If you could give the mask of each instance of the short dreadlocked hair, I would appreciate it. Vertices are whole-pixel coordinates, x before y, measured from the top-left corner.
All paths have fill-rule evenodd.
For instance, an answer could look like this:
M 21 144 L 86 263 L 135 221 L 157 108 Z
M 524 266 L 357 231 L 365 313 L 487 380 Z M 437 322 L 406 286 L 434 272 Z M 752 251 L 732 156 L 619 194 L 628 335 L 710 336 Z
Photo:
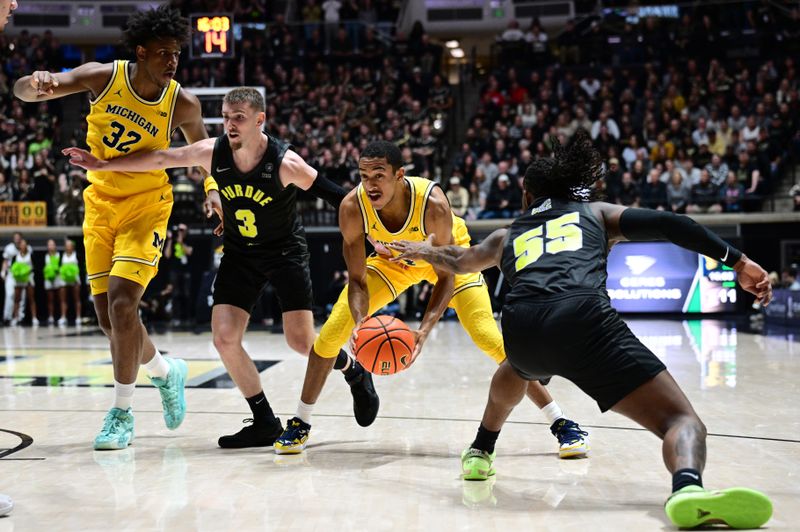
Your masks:
M 595 199 L 594 185 L 596 181 L 604 177 L 603 161 L 599 152 L 593 147 L 591 139 L 585 131 L 580 128 L 566 146 L 562 146 L 557 138 L 551 137 L 553 157 L 536 159 L 526 171 L 523 184 L 524 188 L 536 198 L 545 197 L 572 201 L 587 202 Z
M 188 20 L 180 15 L 180 11 L 169 7 L 169 5 L 165 4 L 153 9 L 135 12 L 128 20 L 126 28 L 123 33 L 123 44 L 134 52 L 137 46 L 143 46 L 153 39 L 171 38 L 176 39 L 181 46 L 185 45 L 188 41 L 190 36 L 190 26 Z

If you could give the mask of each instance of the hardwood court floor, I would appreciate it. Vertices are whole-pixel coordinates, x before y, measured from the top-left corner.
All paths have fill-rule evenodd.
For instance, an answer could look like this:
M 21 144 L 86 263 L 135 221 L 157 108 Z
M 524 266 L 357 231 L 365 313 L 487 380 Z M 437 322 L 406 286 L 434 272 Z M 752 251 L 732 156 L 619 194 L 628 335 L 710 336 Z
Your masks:
M 148 386 L 136 390 L 136 441 L 125 451 L 94 452 L 90 446 L 111 401 L 111 371 L 106 340 L 91 329 L 0 329 L 0 491 L 13 497 L 17 506 L 8 517 L 0 518 L 0 532 L 51 530 L 379 530 L 630 530 L 672 530 L 662 510 L 671 480 L 662 464 L 659 440 L 618 415 L 600 414 L 595 404 L 570 383 L 555 378 L 549 388 L 566 413 L 590 432 L 592 455 L 585 460 L 560 461 L 545 419 L 526 401 L 515 412 L 499 438 L 496 480 L 469 483 L 459 480 L 459 452 L 473 439 L 484 404 L 494 364 L 474 347 L 457 322 L 445 322 L 431 336 L 420 360 L 405 374 L 375 379 L 382 401 L 380 416 L 370 428 L 359 428 L 352 418 L 350 392 L 339 374 L 332 375 L 316 409 L 309 449 L 298 457 L 276 457 L 270 449 L 220 450 L 215 443 L 219 435 L 236 431 L 249 413 L 237 390 L 231 386 L 207 334 L 173 333 L 153 337 L 160 350 L 189 359 L 188 416 L 175 432 L 165 429 L 157 392 Z M 664 360 L 708 426 L 709 457 L 704 479 L 707 487 L 744 485 L 766 491 L 776 507 L 768 529 L 800 529 L 800 385 L 800 347 L 796 336 L 748 334 L 719 321 L 632 321 L 632 330 Z M 257 359 L 268 399 L 284 421 L 295 411 L 306 360 L 290 351 L 280 335 L 257 332 L 247 335 L 247 349 Z

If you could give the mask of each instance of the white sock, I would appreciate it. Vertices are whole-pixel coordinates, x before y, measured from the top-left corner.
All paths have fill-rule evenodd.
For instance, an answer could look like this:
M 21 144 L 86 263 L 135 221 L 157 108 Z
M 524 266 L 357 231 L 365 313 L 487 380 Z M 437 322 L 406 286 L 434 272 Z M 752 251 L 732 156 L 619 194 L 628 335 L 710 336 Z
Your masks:
M 546 416 L 551 426 L 555 421 L 564 417 L 562 411 L 556 402 L 553 401 L 541 409 L 541 412 Z
M 135 383 L 125 384 L 115 381 L 114 380 L 115 398 L 113 407 L 123 409 L 121 410 L 126 410 L 132 406 L 132 401 L 135 389 Z
M 168 375 L 170 368 L 169 364 L 156 348 L 154 357 L 145 365 L 146 372 L 151 377 L 165 378 Z
M 310 425 L 310 422 L 313 409 L 315 405 L 313 404 L 307 404 L 302 401 L 299 401 L 295 417 Z

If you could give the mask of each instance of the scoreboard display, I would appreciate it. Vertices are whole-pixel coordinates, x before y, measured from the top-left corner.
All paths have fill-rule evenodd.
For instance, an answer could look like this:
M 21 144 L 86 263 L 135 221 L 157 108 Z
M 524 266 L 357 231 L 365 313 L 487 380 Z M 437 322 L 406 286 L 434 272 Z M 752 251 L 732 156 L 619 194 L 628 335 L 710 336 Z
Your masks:
M 718 313 L 736 311 L 737 291 L 736 272 L 717 261 L 664 242 L 643 243 L 621 243 L 614 246 L 608 258 L 608 273 L 607 288 L 613 307 L 622 312 Z
M 190 55 L 191 59 L 202 58 L 233 58 L 235 54 L 234 44 L 233 19 L 233 14 L 193 14 L 189 17 L 192 28 L 192 35 L 190 47 Z

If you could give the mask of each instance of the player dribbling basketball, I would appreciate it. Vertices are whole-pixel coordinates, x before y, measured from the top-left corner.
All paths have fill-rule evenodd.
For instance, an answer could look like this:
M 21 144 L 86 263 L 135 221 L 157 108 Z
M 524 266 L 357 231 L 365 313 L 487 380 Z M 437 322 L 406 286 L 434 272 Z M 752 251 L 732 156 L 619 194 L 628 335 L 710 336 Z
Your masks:
M 304 449 L 311 427 L 311 413 L 331 369 L 343 356 L 342 346 L 349 341 L 352 352 L 360 324 L 373 313 L 395 299 L 410 286 L 426 280 L 435 285 L 427 310 L 418 330 L 414 332 L 416 344 L 411 363 L 418 357 L 428 335 L 447 307 L 452 305 L 474 343 L 498 364 L 506 358 L 502 337 L 494 320 L 487 287 L 481 274 L 455 275 L 423 261 L 392 261 L 393 253 L 385 245 L 399 239 L 423 240 L 431 234 L 437 243 L 469 247 L 470 238 L 464 221 L 453 214 L 443 191 L 431 180 L 404 175 L 401 152 L 395 144 L 385 141 L 377 141 L 369 144 L 362 153 L 359 162 L 361 184 L 346 196 L 340 208 L 339 219 L 350 283 L 342 292 L 315 342 L 309 357 L 303 389 L 295 417 L 289 420 L 285 433 L 275 442 L 275 451 L 280 454 L 299 453 Z M 574 422 L 564 417 L 559 407 L 539 382 L 531 382 L 527 388 L 528 395 L 550 420 L 552 433 L 559 439 L 559 453 L 561 457 L 583 456 L 587 453 L 586 433 Z M 367 258 L 365 244 L 367 237 L 374 243 L 376 254 Z M 372 424 L 374 418 L 358 421 L 363 427 Z

